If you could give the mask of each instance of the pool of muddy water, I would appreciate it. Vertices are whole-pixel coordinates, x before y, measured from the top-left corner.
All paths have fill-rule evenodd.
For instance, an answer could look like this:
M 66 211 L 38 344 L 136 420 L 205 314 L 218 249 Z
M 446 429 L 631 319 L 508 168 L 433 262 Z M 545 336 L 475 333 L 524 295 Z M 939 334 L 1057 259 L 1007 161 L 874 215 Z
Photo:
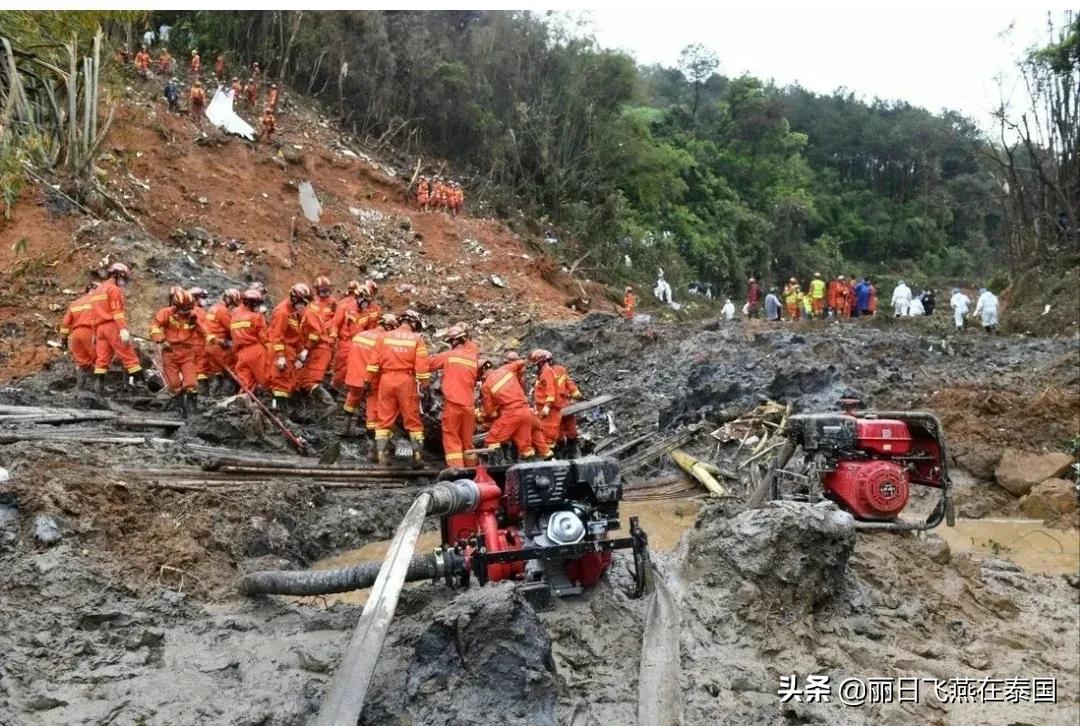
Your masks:
M 953 552 L 967 552 L 979 555 L 988 555 L 1009 560 L 1026 570 L 1035 573 L 1053 575 L 1075 573 L 1080 567 L 1080 529 L 1054 529 L 1047 527 L 1039 520 L 1015 519 L 973 519 L 969 520 L 958 520 L 955 527 L 940 526 L 932 531 L 946 541 Z
M 637 501 L 623 502 L 620 507 L 623 526 L 628 527 L 630 516 L 639 517 L 639 524 L 648 536 L 650 550 L 668 552 L 675 549 L 683 533 L 692 527 L 701 504 L 699 500 L 681 499 L 675 500 Z M 362 547 L 345 551 L 314 563 L 310 569 L 321 570 L 347 567 L 368 561 L 381 561 L 388 551 L 390 539 L 370 543 Z M 286 597 L 285 599 L 327 606 L 336 602 L 343 602 L 359 605 L 366 603 L 370 589 L 313 597 Z M 438 531 L 425 531 L 420 535 L 416 548 L 417 553 L 432 551 L 440 545 L 440 535 Z M 421 587 L 432 586 L 428 582 L 407 583 L 405 587 Z

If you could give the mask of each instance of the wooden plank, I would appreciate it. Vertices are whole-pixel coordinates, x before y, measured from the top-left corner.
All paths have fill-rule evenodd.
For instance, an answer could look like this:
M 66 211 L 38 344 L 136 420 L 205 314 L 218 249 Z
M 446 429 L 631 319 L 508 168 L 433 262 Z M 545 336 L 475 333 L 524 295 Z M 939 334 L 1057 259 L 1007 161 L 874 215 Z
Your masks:
M 561 413 L 563 417 L 573 415 L 596 408 L 615 400 L 615 395 L 606 394 L 588 400 L 582 401 L 569 405 L 562 409 Z

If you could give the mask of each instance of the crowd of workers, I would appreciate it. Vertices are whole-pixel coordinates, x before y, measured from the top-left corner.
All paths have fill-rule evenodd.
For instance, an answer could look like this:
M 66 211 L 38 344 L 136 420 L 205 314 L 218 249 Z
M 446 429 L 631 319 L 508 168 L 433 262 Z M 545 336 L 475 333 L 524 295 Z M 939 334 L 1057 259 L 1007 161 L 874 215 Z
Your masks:
M 381 308 L 374 281 L 350 281 L 343 296 L 335 298 L 329 278 L 319 276 L 313 286 L 298 281 L 285 299 L 267 311 L 265 290 L 258 284 L 244 291 L 229 288 L 212 305 L 206 289 L 171 286 L 148 331 L 155 350 L 150 357 L 184 417 L 199 408 L 199 397 L 233 393 L 233 385 L 247 395 L 268 394 L 278 415 L 286 415 L 298 394 L 331 412 L 338 408 L 331 390 L 344 397 L 345 432 L 348 436 L 359 419 L 373 441 L 373 459 L 388 464 L 391 432 L 399 422 L 412 441 L 416 463 L 425 438 L 421 404 L 431 408 L 431 374 L 440 373 L 442 442 L 448 467 L 475 466 L 473 436 L 478 425 L 487 429 L 483 446 L 499 448 L 512 443 L 520 458 L 550 458 L 556 445 L 564 446 L 569 454 L 576 453 L 578 434 L 574 416 L 562 416 L 562 410 L 582 394 L 565 367 L 558 365 L 549 351 L 533 350 L 525 360 L 514 350 L 503 351 L 499 360 L 483 355 L 465 323 L 454 324 L 442 337 L 448 350 L 429 356 L 422 315 L 411 309 L 396 315 Z M 150 383 L 129 329 L 124 291 L 133 278 L 131 269 L 121 262 L 107 267 L 105 280 L 88 285 L 83 295 L 70 304 L 58 330 L 78 370 L 79 385 L 103 393 L 110 365 L 119 358 L 130 386 Z M 531 401 L 526 394 L 526 367 L 536 366 Z
M 462 210 L 464 203 L 464 190 L 458 182 L 445 180 L 442 176 L 433 177 L 421 176 L 417 184 L 416 197 L 416 205 L 422 212 L 435 211 L 441 211 L 456 217 Z
M 230 81 L 227 75 L 228 65 L 224 54 L 218 53 L 213 65 L 213 82 L 221 89 L 228 93 L 236 110 L 244 109 L 254 116 L 261 106 L 262 110 L 256 121 L 258 132 L 256 141 L 270 140 L 277 129 L 277 118 L 280 93 L 277 84 L 265 82 L 259 63 L 254 61 L 246 70 L 247 82 L 242 82 L 239 75 L 232 76 Z M 133 56 L 127 45 L 122 46 L 115 59 L 120 66 L 132 65 L 139 76 L 151 81 L 156 75 L 168 79 L 163 88 L 163 95 L 171 112 L 180 114 L 183 97 L 182 85 L 176 73 L 177 62 L 167 46 L 160 48 L 156 61 L 151 55 L 147 41 L 153 39 L 153 32 L 148 30 L 143 37 L 144 43 Z M 207 91 L 203 84 L 204 74 L 202 58 L 197 48 L 192 48 L 185 66 L 189 88 L 187 94 L 188 109 L 192 120 L 200 127 L 209 100 Z

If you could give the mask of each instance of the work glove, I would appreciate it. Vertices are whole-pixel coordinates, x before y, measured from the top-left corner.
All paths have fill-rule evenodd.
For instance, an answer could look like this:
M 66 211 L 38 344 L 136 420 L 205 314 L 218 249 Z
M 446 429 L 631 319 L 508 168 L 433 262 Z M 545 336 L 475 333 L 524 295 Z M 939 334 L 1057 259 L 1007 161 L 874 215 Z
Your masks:
M 479 424 L 483 424 L 485 420 L 484 414 L 481 409 L 477 408 L 474 411 L 476 422 Z
M 583 398 L 583 394 L 579 389 L 572 394 L 571 398 L 574 400 L 578 400 Z
M 284 355 L 279 355 L 275 363 L 277 370 L 284 371 L 287 365 L 287 361 Z
M 299 367 L 303 365 L 307 362 L 309 354 L 309 349 L 302 349 L 298 357 Z
M 545 418 L 549 415 L 551 410 L 549 405 L 545 405 L 539 412 L 540 418 Z
M 121 342 L 126 345 L 126 344 L 130 343 L 131 336 L 128 330 L 125 328 L 120 330 L 119 335 Z

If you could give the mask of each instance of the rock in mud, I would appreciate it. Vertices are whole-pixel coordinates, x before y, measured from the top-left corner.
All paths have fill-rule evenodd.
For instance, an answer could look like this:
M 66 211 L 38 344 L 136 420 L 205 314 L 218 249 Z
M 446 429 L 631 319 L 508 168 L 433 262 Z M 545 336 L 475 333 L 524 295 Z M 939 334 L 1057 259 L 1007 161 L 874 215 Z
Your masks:
M 491 723 L 551 726 L 558 724 L 556 680 L 552 670 L 551 642 L 546 629 L 533 608 L 515 593 L 511 585 L 481 587 L 464 593 L 440 609 L 430 608 L 430 624 L 416 635 L 411 659 L 405 664 L 380 664 L 393 666 L 392 681 L 370 695 L 361 719 L 361 724 L 420 723 L 436 726 L 470 723 Z
M 760 592 L 763 599 L 807 610 L 837 598 L 844 591 L 848 564 L 855 545 L 854 519 L 829 501 L 813 505 L 788 501 L 774 501 L 756 509 L 744 510 L 732 502 L 718 502 L 703 509 L 690 536 L 687 566 L 689 578 L 735 590 L 740 582 L 751 581 Z
M 1027 495 L 1034 486 L 1048 479 L 1062 476 L 1072 463 L 1072 457 L 1061 452 L 1029 453 L 1006 447 L 994 472 L 998 484 L 1018 498 Z
M 34 525 L 34 535 L 37 540 L 43 544 L 50 545 L 60 541 L 63 536 L 60 524 L 55 517 L 45 515 L 39 515 L 35 518 Z
M 18 539 L 19 520 L 19 512 L 17 508 L 11 506 L 0 504 L 0 545 L 10 544 L 14 542 Z
M 954 458 L 957 465 L 970 473 L 978 479 L 986 481 L 993 480 L 995 470 L 1001 458 L 1001 450 L 995 446 L 977 444 L 957 445 L 954 449 Z
M 1065 515 L 1077 510 L 1077 488 L 1073 483 L 1061 478 L 1051 478 L 1032 488 L 1030 492 L 1021 502 L 1021 510 L 1026 516 L 1036 519 L 1053 519 L 1060 515 Z

